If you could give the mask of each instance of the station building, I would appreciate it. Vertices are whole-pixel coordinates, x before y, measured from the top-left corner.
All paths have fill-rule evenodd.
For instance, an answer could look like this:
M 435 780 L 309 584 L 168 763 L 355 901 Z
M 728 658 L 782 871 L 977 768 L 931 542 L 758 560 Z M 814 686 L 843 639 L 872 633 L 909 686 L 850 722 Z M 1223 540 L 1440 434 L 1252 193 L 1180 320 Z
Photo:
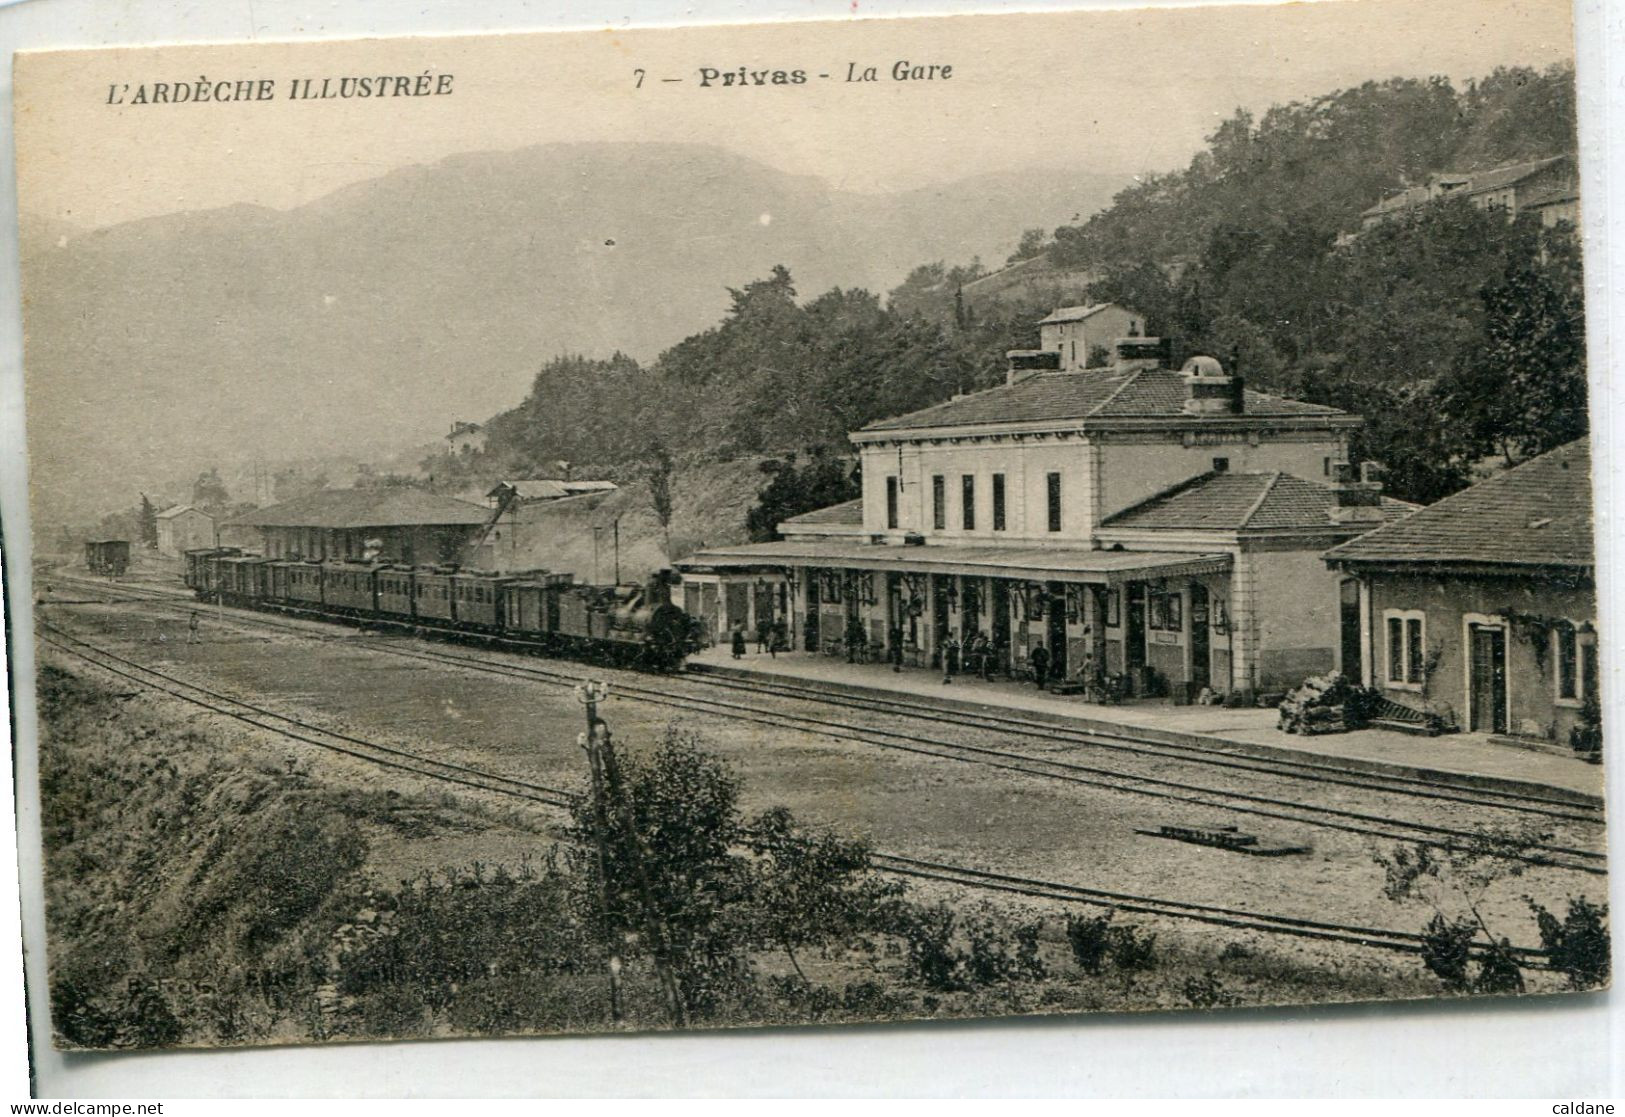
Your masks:
M 1107 674 L 1132 695 L 1189 700 L 1205 688 L 1223 695 L 1283 689 L 1338 662 L 1339 581 L 1320 554 L 1409 511 L 1411 506 L 1381 497 L 1379 484 L 1354 476 L 1345 461 L 1350 437 L 1362 421 L 1345 411 L 1256 393 L 1209 356 L 1168 368 L 1169 344 L 1156 338 L 1117 339 L 1113 364 L 1080 368 L 1055 350 L 1014 351 L 1006 384 L 852 432 L 862 460 L 863 498 L 784 521 L 779 542 L 707 549 L 681 561 L 686 606 L 721 641 L 734 626 L 783 617 L 796 650 L 941 670 L 946 656 L 980 634 L 990 645 L 996 672 L 1030 678 L 1033 648 L 1047 647 L 1052 686 L 1080 690 Z
M 1589 440 L 1577 440 L 1433 504 L 1411 516 L 1328 551 L 1324 560 L 1349 582 L 1345 583 L 1345 671 L 1378 688 L 1398 706 L 1435 713 L 1457 728 L 1565 745 L 1588 702 L 1597 702 L 1599 680 Z

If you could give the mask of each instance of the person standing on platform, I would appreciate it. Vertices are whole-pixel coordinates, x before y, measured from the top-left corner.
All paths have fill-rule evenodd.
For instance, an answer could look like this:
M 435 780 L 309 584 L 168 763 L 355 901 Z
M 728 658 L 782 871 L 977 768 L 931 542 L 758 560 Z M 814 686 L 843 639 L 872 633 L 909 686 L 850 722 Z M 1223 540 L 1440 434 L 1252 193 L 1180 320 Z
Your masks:
M 746 640 L 742 621 L 734 625 L 732 631 L 732 659 L 739 660 L 746 654 Z
M 960 661 L 961 647 L 957 637 L 950 635 L 945 643 L 943 651 L 943 660 L 944 670 L 943 683 L 947 686 L 960 667 Z
M 788 629 L 785 621 L 781 618 L 772 626 L 769 649 L 771 657 L 776 659 L 776 651 L 781 650 L 789 651 Z
M 903 660 L 902 629 L 894 625 L 889 632 L 889 657 L 892 663 L 894 672 L 901 672 Z
M 768 617 L 759 618 L 756 625 L 756 638 L 757 646 L 756 650 L 758 654 L 768 650 L 772 635 L 773 624 Z
M 1050 654 L 1047 648 L 1040 642 L 1035 645 L 1030 655 L 1030 660 L 1037 689 L 1044 690 L 1050 666 Z
M 190 613 L 188 621 L 188 644 L 196 644 L 201 643 L 200 632 L 200 617 L 198 612 L 194 610 Z

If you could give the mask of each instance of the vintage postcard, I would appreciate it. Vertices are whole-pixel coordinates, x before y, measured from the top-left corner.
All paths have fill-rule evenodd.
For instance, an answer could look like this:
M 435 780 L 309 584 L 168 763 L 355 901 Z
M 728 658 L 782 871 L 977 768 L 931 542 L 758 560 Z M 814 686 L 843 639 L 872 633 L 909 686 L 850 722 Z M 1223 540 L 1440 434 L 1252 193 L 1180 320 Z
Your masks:
M 38 710 L 41 813 L 51 1042 L 65 1051 L 807 1024 L 1560 993 L 1610 983 L 1598 629 L 1571 9 L 1561 0 L 1346 0 L 1323 3 L 20 53 L 14 60 Z

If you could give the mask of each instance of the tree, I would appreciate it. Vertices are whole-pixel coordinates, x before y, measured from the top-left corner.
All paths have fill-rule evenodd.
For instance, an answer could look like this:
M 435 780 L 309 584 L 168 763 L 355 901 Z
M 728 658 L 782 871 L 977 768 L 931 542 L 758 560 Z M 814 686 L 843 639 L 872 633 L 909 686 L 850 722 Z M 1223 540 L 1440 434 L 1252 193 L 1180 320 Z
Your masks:
M 1496 882 L 1519 877 L 1553 836 L 1532 824 L 1521 828 L 1480 827 L 1470 839 L 1444 849 L 1421 843 L 1396 845 L 1390 853 L 1374 853 L 1374 860 L 1385 871 L 1384 896 L 1395 903 L 1419 899 L 1434 911 L 1423 933 L 1423 962 L 1450 990 L 1458 992 L 1505 993 L 1524 989 L 1519 955 L 1506 936 L 1498 936 L 1485 918 L 1485 897 Z M 1477 975 L 1470 974 L 1468 965 L 1477 961 Z M 1531 904 L 1538 916 L 1545 910 Z
M 796 457 L 792 454 L 788 458 L 764 463 L 761 470 L 773 478 L 762 492 L 756 505 L 747 514 L 746 525 L 752 541 L 770 541 L 780 538 L 776 525 L 790 517 L 858 498 L 862 487 L 853 479 L 850 465 L 845 460 L 826 454 L 817 454 L 801 468 L 796 467 Z
M 776 807 L 749 821 L 739 811 L 740 780 L 720 759 L 704 751 L 698 735 L 674 726 L 648 752 L 632 752 L 607 768 L 602 801 L 585 793 L 572 805 L 566 856 L 583 906 L 608 917 L 590 921 L 600 935 L 635 957 L 662 957 L 674 972 L 684 1014 L 711 1015 L 749 995 L 753 982 L 750 949 L 765 942 L 790 951 L 863 930 L 880 917 L 881 902 L 901 891 L 872 878 L 867 844 L 801 828 L 787 810 Z M 599 806 L 610 830 L 600 848 Z
M 157 509 L 143 492 L 140 497 L 139 521 L 140 527 L 139 537 L 141 544 L 149 548 L 155 549 L 158 545 Z
M 223 510 L 230 502 L 230 497 L 216 467 L 211 467 L 206 471 L 200 474 L 194 483 L 192 497 L 192 504 L 200 509 L 213 515 Z
M 670 556 L 670 529 L 673 513 L 672 481 L 674 470 L 674 465 L 670 452 L 663 443 L 656 442 L 649 451 L 650 463 L 647 476 L 651 507 L 662 530 L 665 553 Z

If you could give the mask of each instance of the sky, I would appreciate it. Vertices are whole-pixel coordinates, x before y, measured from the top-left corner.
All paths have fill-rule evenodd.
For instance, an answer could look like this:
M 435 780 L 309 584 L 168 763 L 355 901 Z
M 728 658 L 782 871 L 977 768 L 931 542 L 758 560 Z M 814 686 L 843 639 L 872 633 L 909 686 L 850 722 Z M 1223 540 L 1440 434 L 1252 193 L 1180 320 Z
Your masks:
M 402 166 L 435 162 L 460 152 L 502 150 L 553 142 L 675 140 L 716 144 L 790 173 L 814 175 L 841 189 L 886 193 L 1010 168 L 1057 165 L 1109 173 L 1175 169 L 1189 160 L 1218 122 L 1241 106 L 1256 110 L 1382 77 L 1442 74 L 1460 82 L 1505 65 L 1544 66 L 1574 57 L 1567 0 L 1323 0 L 1300 4 L 870 20 L 746 26 L 167 47 L 20 55 L 16 76 L 20 207 L 25 214 L 96 227 L 170 212 L 245 203 L 285 209 Z M 291 99 L 293 80 L 380 74 L 451 78 L 449 95 L 356 100 Z M 130 105 L 138 86 L 192 82 L 272 80 L 274 99 L 236 103 Z M 734 69 L 805 71 L 802 85 L 701 87 L 701 68 Z M 947 79 L 893 81 L 890 68 L 902 62 L 953 67 Z M 877 83 L 845 81 L 851 65 L 876 68 Z

